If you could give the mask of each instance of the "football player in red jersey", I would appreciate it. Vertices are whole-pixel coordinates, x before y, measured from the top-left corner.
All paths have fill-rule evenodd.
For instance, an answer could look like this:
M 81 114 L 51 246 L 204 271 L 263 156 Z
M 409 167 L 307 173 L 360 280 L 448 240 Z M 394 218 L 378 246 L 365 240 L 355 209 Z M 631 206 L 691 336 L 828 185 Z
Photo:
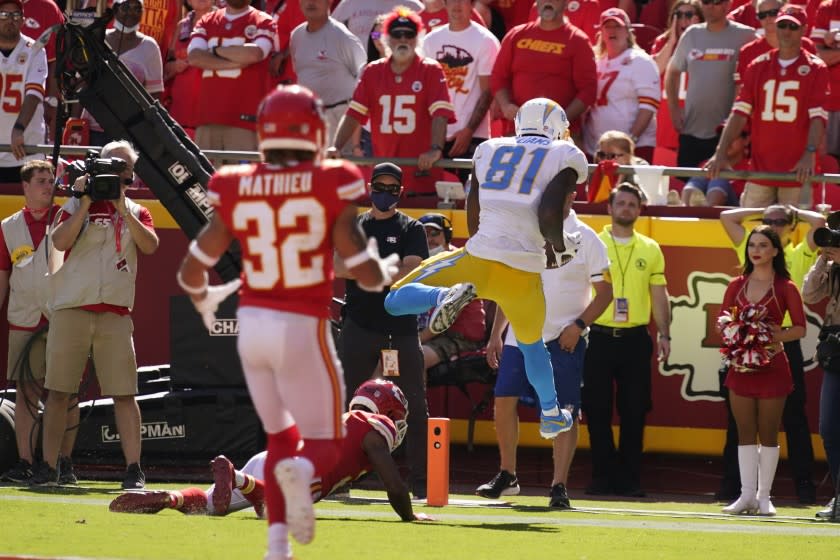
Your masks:
M 359 387 L 350 403 L 350 411 L 344 414 L 343 421 L 347 434 L 342 443 L 339 460 L 331 470 L 325 471 L 316 462 L 312 488 L 312 500 L 317 501 L 328 496 L 338 488 L 372 471 L 376 472 L 385 487 L 391 506 L 403 521 L 432 521 L 428 515 L 414 512 L 407 487 L 403 481 L 391 454 L 401 443 L 406 431 L 407 401 L 400 388 L 388 380 L 369 380 Z M 211 461 L 215 484 L 206 491 L 196 488 L 188 488 L 178 491 L 126 492 L 112 501 L 109 508 L 112 512 L 135 513 L 156 513 L 169 507 L 187 514 L 225 515 L 253 506 L 259 517 L 264 513 L 262 475 L 267 452 L 261 452 L 250 459 L 242 470 L 236 470 L 227 458 L 220 456 Z M 291 557 L 291 551 L 287 544 L 287 557 Z
M 369 63 L 363 71 L 347 112 L 339 124 L 329 155 L 337 157 L 340 148 L 348 142 L 355 131 L 369 120 L 374 156 L 385 158 L 403 157 L 418 158 L 419 175 L 410 167 L 403 167 L 404 176 L 403 185 L 408 193 L 434 194 L 434 182 L 442 177 L 442 170 L 431 168 L 442 157 L 447 125 L 455 122 L 454 108 L 451 102 L 443 68 L 436 62 L 417 53 L 417 35 L 424 27 L 419 15 L 403 7 L 398 7 L 385 18 L 382 27 L 386 32 L 386 41 L 392 52 L 391 56 Z
M 807 27 L 807 14 L 801 6 L 789 4 L 781 8 L 776 19 L 779 48 L 761 55 L 747 67 L 742 77 L 743 83 L 714 155 L 706 164 L 709 177 L 716 178 L 720 170 L 728 168 L 726 151 L 748 122 L 751 136 L 751 168 L 756 171 L 792 172 L 797 175 L 796 181 L 755 180 L 746 182 L 741 200 L 741 207 L 763 208 L 776 203 L 798 206 L 801 186 L 815 171 L 817 149 L 822 143 L 827 118 L 826 105 L 829 93 L 829 70 L 824 62 L 804 49 L 801 43 Z
M 268 436 L 266 468 L 266 501 L 269 512 L 269 558 L 284 558 L 285 550 L 276 546 L 290 532 L 298 542 L 306 544 L 314 537 L 314 517 L 309 489 L 316 464 L 328 471 L 336 461 L 344 429 L 341 419 L 344 400 L 343 376 L 331 336 L 328 309 L 332 299 L 333 251 L 351 269 L 362 287 L 375 292 L 392 283 L 395 257 L 380 259 L 375 243 L 369 244 L 356 224 L 357 202 L 366 198 L 365 184 L 358 167 L 344 161 L 321 161 L 325 134 L 322 103 L 310 90 L 299 86 L 281 86 L 264 98 L 257 111 L 257 131 L 263 163 L 223 167 L 211 179 L 208 190 L 217 210 L 210 222 L 190 245 L 176 279 L 190 297 L 209 329 L 219 302 L 240 287 L 238 350 L 253 403 Z M 243 282 L 237 280 L 208 288 L 208 271 L 235 238 L 242 246 Z M 301 439 L 306 439 L 306 458 L 299 453 Z

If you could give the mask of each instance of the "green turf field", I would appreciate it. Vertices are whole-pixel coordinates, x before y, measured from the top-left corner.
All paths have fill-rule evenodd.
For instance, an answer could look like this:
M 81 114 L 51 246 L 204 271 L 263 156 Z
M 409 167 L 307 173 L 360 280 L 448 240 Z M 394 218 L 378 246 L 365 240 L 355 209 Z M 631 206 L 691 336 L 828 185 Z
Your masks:
M 486 507 L 489 502 L 473 496 L 451 496 L 451 500 L 464 500 L 467 507 L 419 508 L 436 519 L 428 523 L 402 523 L 384 501 L 384 493 L 353 490 L 353 499 L 345 502 L 325 501 L 317 504 L 318 519 L 315 542 L 307 546 L 293 545 L 297 559 L 454 560 L 531 558 L 540 560 L 591 559 L 686 559 L 699 558 L 780 559 L 837 558 L 840 547 L 840 525 L 814 521 L 815 508 L 779 508 L 776 519 L 722 516 L 719 505 L 700 497 L 701 502 L 598 502 L 573 498 L 574 512 L 554 512 L 545 507 L 547 497 L 513 496 L 506 507 Z M 11 556 L 101 559 L 262 559 L 266 538 L 266 523 L 247 510 L 225 517 L 187 516 L 169 509 L 154 515 L 109 513 L 107 505 L 117 494 L 115 482 L 83 482 L 80 487 L 49 490 L 0 487 L 0 559 Z M 189 484 L 150 484 L 150 488 L 179 489 Z

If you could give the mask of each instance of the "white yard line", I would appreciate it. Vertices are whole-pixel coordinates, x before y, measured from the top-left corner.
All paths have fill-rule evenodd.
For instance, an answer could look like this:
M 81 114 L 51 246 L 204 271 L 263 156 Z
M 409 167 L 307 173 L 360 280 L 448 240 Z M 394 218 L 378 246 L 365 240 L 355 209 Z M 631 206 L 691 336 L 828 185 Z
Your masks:
M 779 516 L 771 518 L 727 516 L 718 513 L 632 509 L 600 508 L 580 508 L 571 511 L 541 514 L 523 512 L 509 515 L 486 515 L 476 511 L 475 505 L 471 504 L 468 514 L 465 509 L 458 508 L 458 513 L 450 513 L 458 506 L 452 505 L 449 510 L 441 509 L 428 512 L 436 519 L 442 521 L 455 521 L 490 525 L 497 524 L 538 524 L 542 525 L 654 530 L 713 533 L 741 533 L 830 537 L 840 537 L 840 524 L 820 523 L 806 517 L 791 517 Z M 111 501 L 106 500 L 63 495 L 0 495 L 0 501 L 17 501 L 106 507 Z M 395 514 L 389 511 L 371 511 L 368 507 L 333 509 L 330 502 L 316 507 L 318 518 L 393 519 Z M 616 519 L 618 515 L 655 518 L 701 519 L 704 521 L 668 521 L 656 519 Z M 580 514 L 599 515 L 596 519 L 579 517 Z M 543 509 L 532 505 L 534 510 Z

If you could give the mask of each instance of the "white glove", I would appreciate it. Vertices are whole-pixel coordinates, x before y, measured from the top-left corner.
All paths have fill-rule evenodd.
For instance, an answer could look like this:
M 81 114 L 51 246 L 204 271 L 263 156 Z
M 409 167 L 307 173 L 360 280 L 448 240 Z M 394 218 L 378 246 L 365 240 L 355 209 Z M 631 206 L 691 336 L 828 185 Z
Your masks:
M 200 315 L 205 326 L 209 333 L 216 318 L 215 313 L 217 311 L 219 304 L 229 297 L 233 293 L 237 291 L 241 287 L 242 283 L 241 279 L 237 278 L 224 284 L 207 287 L 206 297 L 199 301 L 193 300 L 193 305 Z
M 379 284 L 370 286 L 357 282 L 358 286 L 363 290 L 370 292 L 381 292 L 387 286 L 393 284 L 393 279 L 399 271 L 400 256 L 397 253 L 391 254 L 384 258 L 379 258 L 378 244 L 376 238 L 371 237 L 368 242 L 367 251 L 373 261 L 379 265 L 383 280 Z

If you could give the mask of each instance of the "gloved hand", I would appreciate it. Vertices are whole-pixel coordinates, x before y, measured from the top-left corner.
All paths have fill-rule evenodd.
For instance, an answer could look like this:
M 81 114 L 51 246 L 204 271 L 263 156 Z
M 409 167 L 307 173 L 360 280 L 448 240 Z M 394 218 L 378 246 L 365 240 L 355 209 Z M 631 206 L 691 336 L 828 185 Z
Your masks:
M 215 314 L 220 303 L 241 287 L 242 283 L 241 279 L 237 278 L 224 284 L 207 287 L 206 296 L 199 301 L 192 299 L 193 304 L 195 308 L 201 316 L 205 327 L 210 331 L 216 318 Z
M 572 260 L 580 249 L 582 242 L 582 236 L 580 232 L 571 232 L 573 233 L 563 231 L 565 249 L 559 252 L 555 246 L 554 249 L 555 257 L 557 266 L 560 267 L 564 266 Z
M 400 260 L 399 255 L 395 253 L 383 258 L 379 256 L 378 244 L 376 238 L 371 237 L 368 241 L 367 251 L 373 261 L 379 265 L 383 279 L 378 285 L 365 285 L 361 282 L 357 282 L 358 286 L 365 291 L 374 292 L 380 292 L 387 286 L 392 285 L 394 276 L 398 273 Z

